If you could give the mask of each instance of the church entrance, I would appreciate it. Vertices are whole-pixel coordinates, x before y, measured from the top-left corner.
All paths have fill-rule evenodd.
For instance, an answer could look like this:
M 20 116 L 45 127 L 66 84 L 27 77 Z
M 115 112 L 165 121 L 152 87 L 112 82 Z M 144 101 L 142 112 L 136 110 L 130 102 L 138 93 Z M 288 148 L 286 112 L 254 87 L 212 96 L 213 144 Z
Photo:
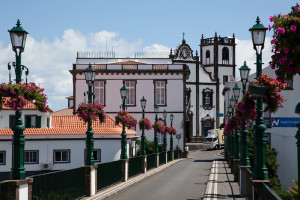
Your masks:
M 206 137 L 208 133 L 208 130 L 214 129 L 214 122 L 215 122 L 214 118 L 211 118 L 207 113 L 206 117 L 205 117 L 201 119 L 202 133 L 203 140 L 205 136 Z
M 188 113 L 186 116 L 185 129 L 186 136 L 186 140 L 187 142 L 191 142 L 191 138 L 193 135 L 193 115 L 192 113 Z

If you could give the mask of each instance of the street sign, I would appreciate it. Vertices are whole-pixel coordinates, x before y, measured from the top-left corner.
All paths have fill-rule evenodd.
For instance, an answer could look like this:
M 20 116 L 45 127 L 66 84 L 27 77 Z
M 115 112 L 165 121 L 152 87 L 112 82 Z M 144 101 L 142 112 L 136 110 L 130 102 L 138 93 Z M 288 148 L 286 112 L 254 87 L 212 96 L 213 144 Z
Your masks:
M 216 117 L 223 117 L 225 115 L 222 113 L 217 113 Z
M 176 137 L 176 139 L 180 140 L 182 136 L 180 135 L 182 134 L 177 134 Z
M 296 125 L 300 123 L 300 118 L 298 117 L 272 117 L 271 120 L 271 127 L 296 127 Z

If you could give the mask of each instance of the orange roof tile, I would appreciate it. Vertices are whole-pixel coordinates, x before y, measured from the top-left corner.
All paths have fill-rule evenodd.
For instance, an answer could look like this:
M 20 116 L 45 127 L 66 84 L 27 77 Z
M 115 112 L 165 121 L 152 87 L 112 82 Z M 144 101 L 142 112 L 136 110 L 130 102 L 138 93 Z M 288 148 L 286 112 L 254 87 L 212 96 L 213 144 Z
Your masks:
M 23 110 L 37 110 L 36 105 L 35 107 L 34 103 L 30 102 L 26 104 L 22 109 Z M 12 109 L 4 104 L 5 101 L 9 100 L 9 97 L 2 97 L 3 106 L 2 107 L 3 110 L 12 110 Z M 51 112 L 55 112 L 53 110 L 49 108 L 50 113 Z
M 109 63 L 110 64 L 131 64 L 132 66 L 132 64 L 136 65 L 141 64 L 145 64 L 147 63 L 143 63 L 134 61 L 119 61 L 121 62 Z
M 73 115 L 73 108 L 64 108 L 66 109 L 59 110 L 53 113 L 52 116 L 68 116 Z
M 52 116 L 52 128 L 27 128 L 24 132 L 25 136 L 42 135 L 56 135 L 57 139 L 58 137 L 63 136 L 70 138 L 70 136 L 83 135 L 87 132 L 87 124 L 80 120 L 78 116 L 73 115 L 71 116 Z M 107 115 L 106 122 L 104 123 L 99 123 L 99 120 L 93 121 L 92 125 L 95 136 L 98 135 L 114 135 L 119 137 L 122 132 L 122 125 L 115 125 L 115 120 L 111 117 Z M 13 135 L 13 131 L 10 129 L 0 129 L 0 136 L 4 136 Z M 136 132 L 130 129 L 126 129 L 126 134 L 130 137 L 136 136 Z

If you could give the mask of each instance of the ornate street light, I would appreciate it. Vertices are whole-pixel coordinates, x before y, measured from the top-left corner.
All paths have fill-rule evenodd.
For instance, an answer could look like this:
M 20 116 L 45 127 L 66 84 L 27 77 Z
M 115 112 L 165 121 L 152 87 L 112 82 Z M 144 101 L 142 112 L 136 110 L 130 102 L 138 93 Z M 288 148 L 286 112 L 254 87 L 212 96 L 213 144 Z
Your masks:
M 88 126 L 86 134 L 86 159 L 85 164 L 88 165 L 94 165 L 94 159 L 93 155 L 94 147 L 94 136 L 93 138 L 94 133 L 92 130 L 92 120 L 89 120 L 88 122 Z M 88 104 L 94 103 L 93 102 L 93 89 L 95 77 L 95 71 L 92 67 L 90 63 L 89 66 L 89 67 L 85 69 L 84 74 L 85 72 L 85 79 L 88 86 Z
M 246 122 L 247 121 L 243 120 L 242 129 L 242 134 L 240 143 L 241 145 L 241 152 L 240 165 L 245 166 L 250 166 L 249 151 L 249 142 L 248 135 L 249 133 L 246 126 Z M 241 79 L 243 86 L 243 96 L 246 92 L 246 86 L 247 84 L 250 71 L 250 68 L 246 65 L 246 61 L 245 61 L 243 66 L 239 67 Z
M 127 156 L 127 135 L 125 129 L 125 124 L 126 123 L 122 122 L 122 126 L 121 143 L 121 159 L 125 159 L 129 158 Z M 125 102 L 127 94 L 127 87 L 126 89 L 125 84 L 123 84 L 123 86 L 120 90 L 120 92 L 122 100 L 122 110 L 125 111 L 126 107 Z
M 13 147 L 13 154 L 12 179 L 16 180 L 19 179 L 26 179 L 26 174 L 24 166 L 24 157 L 25 137 L 23 132 L 25 128 L 22 121 L 22 110 L 16 111 L 15 118 L 16 118 L 15 125 L 12 129 L 14 133 L 12 145 Z M 21 64 L 21 54 L 24 50 L 27 36 L 28 32 L 27 32 L 21 27 L 20 20 L 18 20 L 16 26 L 7 31 L 10 33 L 12 48 L 15 53 L 16 61 L 13 65 L 15 67 L 16 83 L 21 84 L 22 76 L 22 72 L 26 67 L 27 71 L 25 73 L 27 77 L 29 72 L 28 68 Z M 8 64 L 9 71 L 11 67 L 10 64 Z
M 264 132 L 267 128 L 263 121 L 262 112 L 262 97 L 257 97 L 256 102 L 257 106 L 256 111 L 257 116 L 255 125 L 254 127 L 255 131 L 253 141 L 254 160 L 253 173 L 253 180 L 268 180 L 268 171 L 266 165 L 266 149 L 267 137 Z M 259 78 L 261 76 L 262 68 L 262 49 L 264 48 L 264 44 L 265 36 L 267 28 L 264 27 L 263 24 L 260 24 L 260 20 L 257 16 L 256 24 L 250 29 L 253 43 L 254 50 L 256 51 L 256 78 Z
M 170 138 L 170 151 L 173 151 L 173 136 L 171 133 Z M 174 115 L 172 114 L 170 115 L 171 127 L 173 127 L 172 124 L 173 126 Z
M 158 138 L 157 133 L 158 132 L 154 131 L 154 153 L 158 153 Z M 154 106 L 155 118 L 155 122 L 158 122 L 158 118 L 157 116 L 159 111 L 159 107 L 156 105 Z
M 142 129 L 141 144 L 141 155 L 146 155 L 145 139 L 144 129 Z M 146 118 L 145 117 L 145 113 L 144 113 L 146 105 L 147 100 L 144 98 L 144 95 L 143 98 L 140 100 L 142 109 L 142 119 Z
M 238 127 L 236 123 L 235 128 L 235 134 L 234 138 L 235 138 L 234 144 L 235 142 L 234 158 L 236 159 L 240 159 L 240 135 L 238 131 Z M 242 89 L 238 87 L 237 82 L 234 88 L 233 87 L 233 91 L 235 102 L 236 104 L 238 100 L 240 95 L 240 89 Z
M 228 143 L 229 145 L 228 150 L 231 155 L 233 155 L 233 144 L 234 146 L 233 141 L 234 143 L 233 138 L 233 134 L 229 134 L 228 137 Z M 229 120 L 232 115 L 233 109 L 232 105 L 230 105 L 226 108 L 228 108 L 228 112 Z
M 229 104 L 232 106 L 234 106 L 236 101 L 237 100 L 233 97 L 235 96 L 232 96 L 229 101 Z
M 163 142 L 163 151 L 167 151 L 167 135 L 168 134 L 164 133 Z M 167 114 L 166 108 L 163 113 L 164 121 L 164 122 L 165 127 L 167 124 L 166 122 Z

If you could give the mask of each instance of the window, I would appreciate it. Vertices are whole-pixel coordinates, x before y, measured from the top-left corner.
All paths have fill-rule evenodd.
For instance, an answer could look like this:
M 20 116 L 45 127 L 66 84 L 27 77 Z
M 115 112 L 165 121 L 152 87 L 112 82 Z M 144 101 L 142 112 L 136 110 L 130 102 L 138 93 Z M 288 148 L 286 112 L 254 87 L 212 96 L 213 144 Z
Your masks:
M 29 150 L 31 151 L 25 151 L 25 156 L 24 163 L 27 164 L 38 164 L 39 162 L 39 153 L 36 149 L 35 151 Z
M 95 103 L 99 103 L 103 105 L 105 105 L 105 81 L 95 81 L 94 87 L 95 101 L 94 99 Z
M 5 165 L 6 163 L 6 151 L 0 151 L 0 165 Z
M 94 149 L 93 154 L 94 162 L 101 162 L 101 149 Z M 86 159 L 86 148 L 84 151 L 84 162 Z
M 69 163 L 70 161 L 70 150 L 54 150 L 54 163 Z
M 31 115 L 25 115 L 25 128 L 41 128 L 41 116 Z
M 155 97 L 154 97 L 155 99 L 155 105 L 166 105 L 166 81 L 155 81 L 155 95 L 154 93 Z
M 10 115 L 9 118 L 9 127 L 10 129 L 14 127 L 15 125 L 15 115 Z
M 222 50 L 222 64 L 229 64 L 229 49 L 226 47 L 225 46 Z
M 293 88 L 293 80 L 286 80 L 286 88 L 284 89 L 288 90 L 292 90 Z
M 223 78 L 223 85 L 225 85 L 228 81 L 228 76 L 224 75 Z
M 208 49 L 206 52 L 206 64 L 210 64 L 210 51 Z
M 125 86 L 127 89 L 127 94 L 126 99 L 125 101 L 126 105 L 134 105 L 137 103 L 135 102 L 136 96 L 135 98 L 136 94 L 135 96 L 136 92 L 136 81 L 125 81 Z
M 208 110 L 212 109 L 213 105 L 212 106 L 213 98 L 213 90 L 208 88 L 204 89 L 203 88 L 202 94 L 203 98 L 202 105 L 203 103 L 202 107 L 206 110 Z

